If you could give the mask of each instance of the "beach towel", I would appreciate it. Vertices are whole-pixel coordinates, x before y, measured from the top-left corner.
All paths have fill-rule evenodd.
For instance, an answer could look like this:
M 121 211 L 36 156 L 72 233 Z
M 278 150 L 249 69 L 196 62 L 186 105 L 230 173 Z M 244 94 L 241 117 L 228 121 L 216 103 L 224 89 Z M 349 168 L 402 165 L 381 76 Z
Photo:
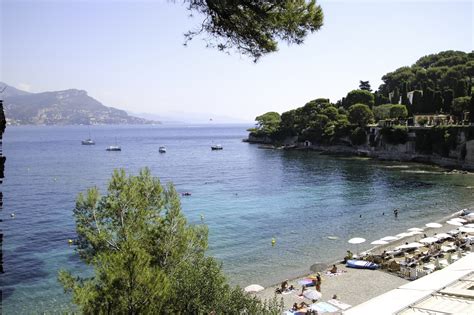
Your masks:
M 285 290 L 287 291 L 283 291 L 282 294 L 285 295 L 290 294 L 294 292 L 296 292 L 296 290 Z

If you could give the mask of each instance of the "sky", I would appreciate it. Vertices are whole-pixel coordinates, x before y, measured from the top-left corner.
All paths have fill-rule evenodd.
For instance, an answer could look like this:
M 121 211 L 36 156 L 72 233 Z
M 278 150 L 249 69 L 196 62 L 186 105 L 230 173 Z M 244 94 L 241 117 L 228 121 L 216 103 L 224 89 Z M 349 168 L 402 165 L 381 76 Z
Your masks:
M 298 107 L 315 98 L 324 97 L 334 102 L 358 87 L 359 80 L 369 80 L 373 89 L 378 87 L 384 74 L 400 67 L 413 64 L 419 57 L 445 50 L 472 51 L 474 38 L 474 1 L 438 0 L 429 1 L 387 0 L 336 0 L 316 1 L 322 6 L 325 18 L 323 28 L 307 37 L 304 44 L 299 46 L 280 43 L 278 52 L 265 56 L 255 64 L 250 58 L 234 53 L 229 55 L 206 47 L 202 37 L 194 39 L 187 47 L 183 46 L 185 32 L 196 28 L 202 20 L 197 16 L 191 17 L 181 1 L 133 0 L 0 0 L 0 80 L 17 88 L 33 92 L 53 91 L 74 88 L 85 90 L 92 96 L 106 105 L 137 113 L 151 113 L 164 116 L 188 115 L 207 115 L 225 120 L 253 121 L 256 116 L 269 111 L 283 112 Z

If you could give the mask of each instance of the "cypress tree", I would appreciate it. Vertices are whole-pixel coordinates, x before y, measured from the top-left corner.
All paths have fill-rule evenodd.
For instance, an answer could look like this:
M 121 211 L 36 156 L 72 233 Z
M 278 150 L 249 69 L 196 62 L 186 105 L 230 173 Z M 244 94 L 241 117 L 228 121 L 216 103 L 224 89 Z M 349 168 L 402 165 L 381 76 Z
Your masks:
M 423 92 L 423 103 L 421 112 L 426 114 L 435 112 L 435 109 L 433 108 L 434 94 L 434 90 L 428 87 Z
M 465 80 L 458 80 L 456 84 L 456 89 L 455 87 L 454 94 L 455 98 L 460 97 L 467 96 L 467 85 Z
M 440 91 L 436 91 L 434 94 L 433 107 L 435 111 L 439 113 L 443 111 L 443 101 L 444 101 L 441 95 L 441 93 Z
M 451 113 L 452 111 L 452 105 L 454 97 L 454 95 L 453 90 L 449 89 L 443 92 L 443 101 L 444 99 L 443 105 L 443 109 L 445 113 Z
M 412 103 L 413 113 L 416 114 L 421 113 L 423 108 L 423 99 L 422 92 L 419 90 L 415 90 L 413 96 Z
M 405 82 L 404 81 L 402 85 L 401 96 L 401 104 L 406 105 L 408 107 L 410 104 L 407 94 L 408 92 L 407 87 L 407 83 Z
M 400 100 L 400 96 L 399 89 L 397 88 L 395 88 L 393 92 L 393 97 L 391 99 L 391 103 L 394 104 L 399 104 Z

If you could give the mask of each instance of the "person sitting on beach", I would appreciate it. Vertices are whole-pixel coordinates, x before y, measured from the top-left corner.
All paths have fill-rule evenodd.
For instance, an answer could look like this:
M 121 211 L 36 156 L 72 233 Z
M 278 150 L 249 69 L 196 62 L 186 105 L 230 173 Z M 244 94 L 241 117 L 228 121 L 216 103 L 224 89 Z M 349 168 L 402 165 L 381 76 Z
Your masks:
M 287 290 L 288 286 L 288 279 L 287 279 L 281 283 L 281 290 L 282 292 Z
M 331 269 L 329 271 L 330 273 L 335 274 L 337 273 L 337 269 L 336 265 L 333 265 Z

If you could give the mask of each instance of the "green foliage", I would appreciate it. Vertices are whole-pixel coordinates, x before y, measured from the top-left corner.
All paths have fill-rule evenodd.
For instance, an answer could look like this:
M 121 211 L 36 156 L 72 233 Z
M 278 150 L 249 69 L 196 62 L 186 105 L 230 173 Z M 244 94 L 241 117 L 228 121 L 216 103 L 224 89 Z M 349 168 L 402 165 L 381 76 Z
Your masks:
M 407 127 L 402 126 L 398 126 L 396 127 L 386 127 L 382 128 L 381 133 L 381 134 L 386 142 L 392 144 L 403 144 L 407 142 L 408 140 L 408 131 Z
M 345 99 L 346 103 L 344 105 L 345 109 L 353 105 L 358 103 L 367 105 L 371 108 L 374 104 L 374 95 L 370 92 L 366 90 L 354 90 L 350 92 L 349 92 L 346 97 Z
M 456 98 L 461 97 L 467 96 L 468 92 L 467 91 L 467 84 L 465 80 L 458 80 L 456 84 L 456 86 L 454 90 L 454 95 Z
M 372 91 L 369 81 L 364 81 L 360 80 L 359 89 L 361 90 L 365 90 L 371 92 L 372 92 Z
M 444 100 L 443 104 L 443 108 L 444 112 L 449 113 L 451 113 L 452 109 L 453 100 L 454 98 L 454 94 L 453 90 L 449 89 L 444 91 L 443 92 L 443 100 Z
M 434 107 L 435 112 L 440 113 L 444 111 L 443 106 L 444 101 L 443 99 L 440 91 L 436 91 L 434 94 L 434 98 L 432 106 L 433 109 Z
M 423 126 L 427 124 L 428 123 L 428 119 L 425 117 L 420 117 L 417 119 L 417 123 L 421 126 Z
M 77 251 L 82 259 L 94 268 L 94 275 L 89 278 L 75 277 L 67 271 L 60 271 L 58 278 L 65 290 L 72 293 L 74 303 L 78 305 L 81 312 L 87 314 L 155 314 L 162 313 L 182 314 L 187 313 L 198 314 L 207 313 L 278 312 L 271 306 L 265 305 L 245 294 L 239 288 L 232 288 L 227 284 L 219 263 L 212 258 L 205 256 L 207 245 L 207 228 L 202 225 L 193 226 L 188 224 L 182 212 L 178 195 L 171 184 L 164 188 L 158 179 L 152 177 L 148 169 L 144 169 L 136 176 L 127 176 L 123 170 L 115 171 L 109 183 L 106 195 L 101 196 L 97 188 L 88 189 L 87 194 L 79 194 L 74 211 L 77 235 Z
M 254 0 L 247 1 L 197 0 L 185 0 L 189 10 L 197 13 L 205 18 L 198 29 L 185 34 L 186 42 L 203 33 L 207 34 L 207 46 L 227 52 L 232 49 L 236 49 L 240 53 L 252 57 L 256 61 L 264 55 L 278 50 L 278 40 L 293 44 L 302 44 L 308 33 L 312 33 L 320 29 L 323 24 L 323 13 L 321 8 L 314 0 L 310 1 L 301 0 L 291 1 L 274 1 L 264 0 L 260 1 Z
M 391 101 L 391 103 L 395 104 L 399 104 L 400 100 L 400 93 L 398 88 L 395 88 L 392 95 L 390 99 Z
M 268 112 L 255 118 L 257 122 L 256 128 L 255 129 L 254 134 L 258 136 L 270 136 L 275 133 L 278 129 L 280 125 L 281 119 L 280 114 L 276 112 Z
M 350 135 L 350 139 L 352 144 L 355 145 L 362 145 L 366 143 L 367 141 L 367 135 L 363 127 L 355 127 L 357 128 L 353 129 Z
M 394 104 L 396 105 L 392 105 L 390 109 L 390 118 L 395 119 L 402 119 L 407 118 L 408 114 L 407 107 L 404 105 L 398 104 Z
M 469 120 L 471 124 L 474 124 L 474 94 L 472 97 L 471 95 L 469 106 L 470 118 Z
M 423 109 L 423 100 L 422 91 L 416 90 L 415 90 L 413 94 L 412 103 L 413 113 L 416 114 L 421 113 Z
M 365 126 L 370 123 L 373 122 L 374 117 L 372 112 L 368 106 L 364 104 L 355 104 L 350 107 L 349 108 L 349 121 L 354 124 L 356 124 L 360 126 Z
M 453 100 L 452 111 L 455 113 L 460 115 L 466 111 L 470 110 L 469 109 L 470 104 L 471 100 L 471 97 L 465 96 L 464 97 L 460 97 L 456 98 Z

